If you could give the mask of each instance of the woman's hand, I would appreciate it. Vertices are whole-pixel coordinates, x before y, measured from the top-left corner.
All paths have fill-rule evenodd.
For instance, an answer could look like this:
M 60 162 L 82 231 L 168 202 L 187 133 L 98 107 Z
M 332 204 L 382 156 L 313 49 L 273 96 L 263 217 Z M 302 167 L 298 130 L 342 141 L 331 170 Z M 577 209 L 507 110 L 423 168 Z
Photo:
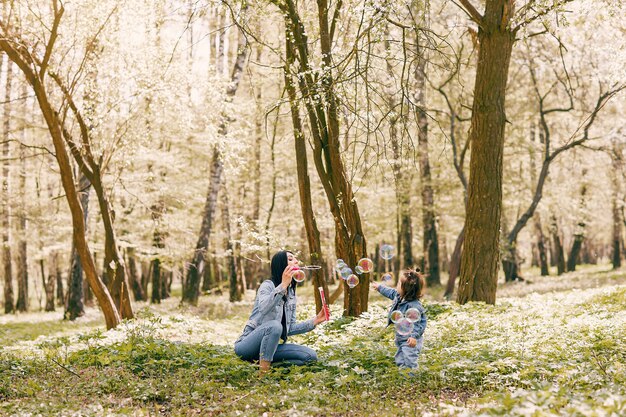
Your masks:
M 324 312 L 324 308 L 322 306 L 322 308 L 315 318 L 314 321 L 314 325 L 317 326 L 317 325 L 326 321 L 326 317 Z
M 372 285 L 372 289 L 376 290 L 377 292 L 378 290 L 379 285 L 380 287 L 380 283 L 374 281 L 371 285 Z
M 411 337 L 407 339 L 407 345 L 412 348 L 415 347 L 416 347 L 417 341 L 415 338 Z
M 285 269 L 282 275 L 282 280 L 281 284 L 285 290 L 288 288 L 292 281 L 292 277 L 294 268 L 294 265 L 288 265 Z

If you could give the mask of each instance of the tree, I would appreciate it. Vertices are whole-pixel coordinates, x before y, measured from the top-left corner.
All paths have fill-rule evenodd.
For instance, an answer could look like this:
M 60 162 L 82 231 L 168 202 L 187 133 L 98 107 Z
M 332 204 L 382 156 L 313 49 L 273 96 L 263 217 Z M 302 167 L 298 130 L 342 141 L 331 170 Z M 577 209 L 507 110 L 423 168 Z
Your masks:
M 0 24 L 1 31 L 0 38 L 0 50 L 4 51 L 8 56 L 20 69 L 33 89 L 38 103 L 53 141 L 56 157 L 59 167 L 63 186 L 72 216 L 73 234 L 81 261 L 91 287 L 99 303 L 104 315 L 107 328 L 116 327 L 120 321 L 119 313 L 108 291 L 96 273 L 96 269 L 85 235 L 85 230 L 83 222 L 83 212 L 79 201 L 74 183 L 74 178 L 65 141 L 69 139 L 69 145 L 75 155 L 79 153 L 60 113 L 54 110 L 48 91 L 47 77 L 49 73 L 50 58 L 57 38 L 60 21 L 64 11 L 63 5 L 55 0 L 52 4 L 54 18 L 45 47 L 43 57 L 25 47 L 28 43 L 23 41 L 11 32 L 11 26 L 4 19 Z M 77 119 L 81 119 L 78 109 L 68 99 L 68 103 Z M 86 141 L 84 145 L 88 148 L 88 135 L 82 134 L 82 139 Z M 66 99 L 70 98 L 69 91 L 65 90 L 63 94 Z M 60 79 L 56 76 L 55 84 L 60 84 Z M 81 122 L 81 130 L 87 128 Z M 100 166 L 91 166 L 98 170 Z
M 519 29 L 570 0 L 557 1 L 533 14 L 533 2 L 529 2 L 517 13 L 524 18 L 515 26 L 515 0 L 486 0 L 484 14 L 479 13 L 469 0 L 460 0 L 464 10 L 478 26 L 478 57 L 469 137 L 471 152 L 467 210 L 465 229 L 464 252 L 461 259 L 461 275 L 457 300 L 461 304 L 471 301 L 484 301 L 494 305 L 496 292 L 499 249 L 500 220 L 502 211 L 502 182 L 504 135 L 506 118 L 505 111 L 506 88 L 512 50 Z
M 200 292 L 200 285 L 204 270 L 207 265 L 206 256 L 215 213 L 218 193 L 222 183 L 223 163 L 223 157 L 218 145 L 214 148 L 212 166 L 208 191 L 202 217 L 202 222 L 193 257 L 187 267 L 183 296 L 183 301 L 196 305 Z M 243 73 L 248 51 L 247 36 L 240 30 L 236 58 L 230 78 L 230 82 L 226 90 L 226 102 L 231 103 L 238 89 Z M 224 113 L 219 126 L 218 135 L 221 139 L 227 136 L 229 117 Z M 222 64 L 224 57 L 218 53 L 217 62 Z M 247 7 L 244 3 L 240 14 L 245 15 Z
M 2 155 L 3 156 L 2 173 L 2 247 L 4 278 L 4 299 L 5 313 L 11 313 L 15 311 L 13 284 L 13 275 L 11 243 L 11 207 L 9 203 L 10 187 L 10 170 L 9 166 L 10 152 L 10 148 L 9 133 L 11 125 L 11 103 L 12 73 L 13 63 L 7 58 L 7 65 L 5 91 L 5 104 L 4 109 Z M 0 60 L 0 69 L 2 64 Z
M 273 2 L 283 13 L 288 36 L 286 40 L 293 52 L 294 62 L 298 62 L 297 73 L 294 78 L 298 80 L 299 95 L 303 97 L 304 108 L 307 115 L 313 144 L 313 158 L 318 175 L 327 197 L 335 227 L 335 251 L 337 257 L 343 259 L 350 265 L 355 265 L 360 258 L 367 256 L 366 240 L 363 232 L 359 211 L 350 182 L 347 177 L 340 150 L 340 138 L 338 108 L 338 100 L 332 69 L 334 64 L 332 47 L 336 24 L 342 3 L 338 2 L 332 15 L 327 0 L 318 0 L 316 13 L 317 25 L 314 30 L 319 33 L 319 45 L 322 65 L 321 69 L 313 68 L 309 48 L 308 31 L 295 3 L 291 0 L 274 0 Z M 356 316 L 367 310 L 369 286 L 369 278 L 366 273 L 358 286 L 351 289 L 344 281 L 344 315 Z
M 519 278 L 518 268 L 517 243 L 518 235 L 535 213 L 537 207 L 543 195 L 543 189 L 549 174 L 549 167 L 559 155 L 576 147 L 585 145 L 590 139 L 590 131 L 597 119 L 599 113 L 609 100 L 626 87 L 618 84 L 611 86 L 607 91 L 603 91 L 601 83 L 599 94 L 591 113 L 584 115 L 582 124 L 569 136 L 570 140 L 561 140 L 562 145 L 552 150 L 552 136 L 547 116 L 568 113 L 574 109 L 574 100 L 568 71 L 565 67 L 563 79 L 558 74 L 555 80 L 545 93 L 540 91 L 539 81 L 536 74 L 536 64 L 531 56 L 528 64 L 534 92 L 538 100 L 538 108 L 541 132 L 541 144 L 543 148 L 543 158 L 541 168 L 538 176 L 531 171 L 531 180 L 537 177 L 532 200 L 525 212 L 517 220 L 513 228 L 506 237 L 506 252 L 502 261 L 506 281 L 512 281 Z M 547 104 L 549 97 L 557 91 L 556 86 L 560 86 L 568 98 L 567 106 L 558 106 L 552 107 Z M 583 132 L 582 137 L 576 137 L 576 133 L 582 128 Z

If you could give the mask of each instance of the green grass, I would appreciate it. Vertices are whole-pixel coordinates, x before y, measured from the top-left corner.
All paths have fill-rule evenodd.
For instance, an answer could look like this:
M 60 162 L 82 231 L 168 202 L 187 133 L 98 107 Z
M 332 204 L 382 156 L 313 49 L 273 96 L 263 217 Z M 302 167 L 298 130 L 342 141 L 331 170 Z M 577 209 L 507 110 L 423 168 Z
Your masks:
M 568 276 L 572 282 L 591 281 L 611 276 L 605 288 L 564 289 L 560 278 L 552 277 L 560 290 L 541 294 L 528 292 L 529 286 L 546 284 L 517 284 L 522 297 L 499 297 L 496 307 L 474 302 L 463 306 L 429 299 L 425 302 L 429 321 L 419 370 L 410 375 L 393 364 L 393 331 L 385 326 L 385 314 L 390 302 L 373 295 L 370 312 L 359 318 L 339 318 L 293 340 L 315 348 L 321 361 L 308 367 L 273 368 L 269 375 L 259 379 L 257 367 L 235 357 L 231 345 L 246 321 L 254 292 L 243 302 L 232 305 L 222 298 L 202 297 L 199 307 L 178 307 L 178 300 L 138 308 L 138 319 L 107 333 L 90 320 L 76 323 L 45 321 L 28 329 L 26 323 L 0 325 L 0 329 L 12 328 L 12 340 L 3 340 L 4 349 L 0 352 L 0 415 L 172 415 L 278 416 L 289 415 L 358 416 L 470 415 L 541 416 L 563 415 L 584 416 L 626 416 L 626 286 L 618 285 L 624 273 L 591 269 Z M 303 320 L 314 313 L 304 286 L 299 314 Z M 15 343 L 17 334 L 33 341 L 38 334 L 44 336 L 35 341 Z M 334 317 L 341 307 L 333 306 Z M 77 326 L 68 332 L 66 326 Z

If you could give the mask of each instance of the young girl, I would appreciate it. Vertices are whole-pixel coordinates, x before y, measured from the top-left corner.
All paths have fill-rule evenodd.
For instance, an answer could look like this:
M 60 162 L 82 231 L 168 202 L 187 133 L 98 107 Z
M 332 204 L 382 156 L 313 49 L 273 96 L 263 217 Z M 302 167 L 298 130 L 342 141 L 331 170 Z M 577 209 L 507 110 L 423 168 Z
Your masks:
M 393 303 L 388 315 L 388 325 L 392 324 L 391 315 L 393 311 L 398 310 L 405 314 L 407 310 L 414 308 L 418 310 L 420 314 L 419 319 L 414 322 L 412 331 L 407 335 L 401 335 L 396 331 L 395 338 L 395 342 L 398 349 L 395 356 L 395 363 L 400 367 L 406 367 L 414 369 L 418 366 L 417 362 L 423 345 L 423 336 L 427 321 L 424 308 L 420 302 L 425 284 L 424 276 L 417 270 L 408 269 L 401 274 L 396 288 L 390 288 L 375 282 L 372 285 L 380 294 L 392 300 Z

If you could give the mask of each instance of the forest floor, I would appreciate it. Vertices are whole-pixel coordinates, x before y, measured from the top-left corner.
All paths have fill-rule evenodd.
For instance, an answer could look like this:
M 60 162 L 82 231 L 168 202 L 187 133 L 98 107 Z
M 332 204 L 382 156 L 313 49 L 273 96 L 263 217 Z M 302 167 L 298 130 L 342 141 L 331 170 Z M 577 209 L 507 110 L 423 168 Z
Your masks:
M 307 367 L 273 368 L 269 375 L 259 379 L 257 367 L 236 358 L 231 345 L 239 335 L 251 309 L 255 293 L 249 290 L 243 302 L 229 303 L 226 295 L 201 297 L 198 307 L 180 306 L 176 295 L 158 305 L 134 303 L 138 318 L 107 332 L 99 310 L 89 307 L 85 316 L 72 323 L 61 320 L 62 312 L 0 315 L 0 416 L 147 416 L 151 415 L 298 416 L 318 415 L 323 416 L 492 416 L 617 416 L 626 415 L 626 270 L 611 271 L 607 265 L 587 267 L 561 276 L 540 277 L 527 270 L 525 282 L 499 285 L 496 306 L 474 303 L 463 305 L 441 301 L 441 290 L 430 291 L 425 300 L 428 322 L 419 370 L 413 374 L 397 369 L 392 359 L 395 352 L 392 328 L 385 328 L 389 301 L 373 293 L 369 311 L 356 319 L 341 318 L 341 301 L 331 307 L 333 319 L 310 333 L 289 340 L 316 348 L 320 361 Z M 313 288 L 306 286 L 299 288 L 299 315 L 302 320 L 314 315 Z

